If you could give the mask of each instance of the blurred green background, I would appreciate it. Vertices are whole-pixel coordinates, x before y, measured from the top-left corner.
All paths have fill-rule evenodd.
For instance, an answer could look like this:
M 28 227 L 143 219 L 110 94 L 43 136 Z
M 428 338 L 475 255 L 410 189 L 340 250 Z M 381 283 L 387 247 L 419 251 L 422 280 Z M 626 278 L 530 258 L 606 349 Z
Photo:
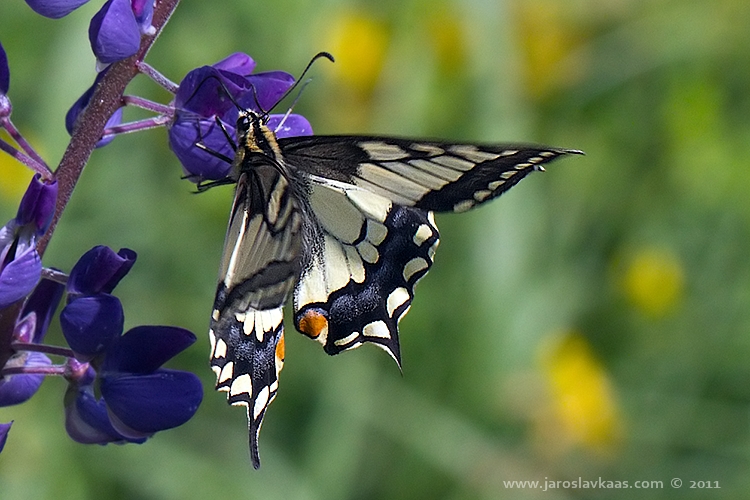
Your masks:
M 260 442 L 263 467 L 256 473 L 249 464 L 244 411 L 227 406 L 208 367 L 207 327 L 232 190 L 222 187 L 196 197 L 167 146 L 164 129 L 126 136 L 95 152 L 45 256 L 45 264 L 67 270 L 84 251 L 97 244 L 136 249 L 139 262 L 116 290 L 125 306 L 127 324 L 175 324 L 195 331 L 200 341 L 170 364 L 199 374 L 206 388 L 204 403 L 193 420 L 140 446 L 83 446 L 70 441 L 63 428 L 63 380 L 49 379 L 30 403 L 0 410 L 0 421 L 16 420 L 0 460 L 0 499 L 413 499 L 750 497 L 750 78 L 750 3 L 744 0 L 502 0 L 316 1 L 184 0 L 146 60 L 176 82 L 191 69 L 242 50 L 256 58 L 259 70 L 284 69 L 297 75 L 315 52 L 328 49 L 337 57 L 337 64 L 318 63 L 295 111 L 308 117 L 317 133 L 374 133 L 484 141 L 530 141 L 585 150 L 588 156 L 566 159 L 529 178 L 499 200 L 467 214 L 437 216 L 442 238 L 434 269 L 419 285 L 411 311 L 401 324 L 403 376 L 386 353 L 369 346 L 333 358 L 289 327 L 286 362 L 278 397 L 267 414 Z M 87 39 L 88 20 L 102 3 L 95 0 L 62 21 L 43 20 L 19 0 L 3 1 L 0 10 L 0 38 L 10 58 L 13 120 L 54 166 L 68 144 L 62 121 L 69 106 L 93 81 L 94 66 Z M 503 481 L 579 479 L 664 482 L 661 489 L 509 489 Z M 3 155 L 0 159 L 0 219 L 12 218 L 30 173 Z M 171 96 L 141 76 L 128 91 L 164 103 Z M 691 490 L 691 481 L 710 481 L 711 491 Z M 56 328 L 48 341 L 63 343 Z M 681 478 L 682 488 L 671 488 L 670 479 Z

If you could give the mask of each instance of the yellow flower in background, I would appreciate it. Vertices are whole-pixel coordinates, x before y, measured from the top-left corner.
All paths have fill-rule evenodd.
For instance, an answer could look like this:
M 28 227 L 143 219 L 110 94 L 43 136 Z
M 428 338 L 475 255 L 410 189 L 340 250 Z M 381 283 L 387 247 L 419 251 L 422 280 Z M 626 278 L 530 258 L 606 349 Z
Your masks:
M 625 270 L 623 282 L 623 287 L 628 298 L 641 312 L 654 317 L 660 317 L 671 311 L 682 298 L 684 287 L 684 277 L 682 265 L 677 257 L 670 250 L 652 248 L 639 250 L 631 259 Z
M 361 12 L 345 12 L 332 20 L 326 47 L 329 47 L 336 60 L 332 70 L 335 77 L 346 85 L 363 94 L 369 94 L 375 86 L 381 73 L 384 64 L 389 42 L 389 32 L 387 26 L 382 22 Z
M 445 72 L 456 72 L 465 65 L 467 51 L 466 44 L 465 26 L 457 14 L 446 6 L 433 11 L 428 16 L 427 24 L 429 39 L 436 56 L 440 69 Z
M 574 60 L 567 60 L 565 65 L 561 63 L 582 44 L 583 38 L 580 27 L 575 26 L 575 20 L 569 12 L 570 6 L 567 2 L 556 0 L 527 0 L 513 3 L 516 22 L 515 24 L 520 41 L 520 45 L 524 58 L 525 82 L 528 93 L 535 98 L 543 98 L 560 87 L 570 85 L 581 80 L 585 72 L 585 60 L 579 57 Z
M 576 332 L 567 332 L 547 339 L 542 343 L 540 361 L 541 369 L 547 388 L 548 396 L 537 425 L 537 440 L 546 453 L 563 453 L 577 447 L 596 452 L 610 452 L 619 441 L 622 429 L 617 401 L 607 372 L 583 336 Z

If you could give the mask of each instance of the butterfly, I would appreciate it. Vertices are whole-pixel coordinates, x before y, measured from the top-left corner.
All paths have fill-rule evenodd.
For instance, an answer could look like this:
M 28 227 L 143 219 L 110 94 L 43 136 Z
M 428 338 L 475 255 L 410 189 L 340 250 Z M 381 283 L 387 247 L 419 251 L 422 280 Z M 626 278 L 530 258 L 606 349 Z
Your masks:
M 237 122 L 237 145 L 230 178 L 237 183 L 220 268 L 220 277 L 210 324 L 211 366 L 217 377 L 216 390 L 227 392 L 229 404 L 247 406 L 251 460 L 255 469 L 260 466 L 258 439 L 264 415 L 277 394 L 279 374 L 285 361 L 283 307 L 292 297 L 294 325 L 298 331 L 319 342 L 330 356 L 370 343 L 382 348 L 400 365 L 398 324 L 412 305 L 415 284 L 429 271 L 440 239 L 433 212 L 463 212 L 499 196 L 531 172 L 560 157 L 581 151 L 524 144 L 474 144 L 386 137 L 345 135 L 278 138 L 267 125 L 267 114 L 241 108 Z

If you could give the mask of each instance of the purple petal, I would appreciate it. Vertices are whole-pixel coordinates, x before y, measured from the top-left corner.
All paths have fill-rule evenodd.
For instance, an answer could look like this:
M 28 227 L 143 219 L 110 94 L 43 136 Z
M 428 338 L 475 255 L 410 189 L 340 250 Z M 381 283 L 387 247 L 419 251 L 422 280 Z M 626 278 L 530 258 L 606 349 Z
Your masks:
M 198 115 L 198 118 L 211 118 L 215 116 L 221 116 L 231 109 L 236 110 L 236 106 L 226 92 L 235 97 L 247 91 L 249 84 L 246 78 L 230 71 L 221 71 L 209 66 L 203 66 L 189 72 L 181 82 L 175 95 L 174 104 L 176 109 L 182 111 L 190 111 Z
M 22 318 L 16 321 L 13 333 L 13 341 L 29 343 L 33 341 L 35 330 L 36 332 L 37 319 L 36 314 L 32 312 L 32 313 L 22 316 Z
M 7 437 L 13 421 L 6 424 L 0 422 L 0 451 L 1 453 L 7 441 Z
M 58 19 L 65 16 L 82 5 L 88 2 L 88 0 L 26 0 L 26 3 L 37 13 L 43 16 L 54 19 Z
M 30 322 L 32 329 L 22 340 L 26 342 L 40 343 L 43 339 L 53 315 L 60 301 L 65 287 L 61 284 L 50 280 L 42 279 L 31 294 L 24 305 L 21 315 L 22 319 L 15 329 L 18 331 L 18 325 L 24 324 L 27 318 L 34 318 Z
M 251 88 L 242 95 L 238 100 L 239 104 L 244 108 L 252 109 L 256 111 L 270 111 L 278 102 L 289 88 L 294 84 L 295 80 L 291 74 L 281 71 L 271 71 L 248 76 L 247 79 Z M 253 86 L 255 90 L 252 91 Z
M 66 129 L 71 136 L 74 133 L 80 116 L 88 104 L 92 96 L 97 85 L 107 72 L 109 68 L 107 68 L 96 75 L 94 84 L 82 94 L 80 98 L 73 104 L 66 114 L 65 121 Z M 118 108 L 108 120 L 105 127 L 112 127 L 118 125 L 122 122 L 122 108 Z M 108 144 L 114 139 L 114 135 L 101 138 L 96 145 L 97 148 Z
M 108 0 L 92 19 L 89 28 L 89 38 L 93 52 L 99 61 L 106 63 L 112 63 L 134 55 L 138 51 L 140 44 L 140 29 L 133 12 L 130 0 Z
M 0 44 L 0 95 L 6 95 L 9 89 L 9 79 L 10 75 L 9 66 L 8 62 L 7 55 L 1 43 Z
M 121 303 L 117 297 L 105 294 L 94 295 L 75 299 L 65 306 L 60 315 L 61 328 L 68 344 L 75 353 L 78 360 L 87 361 L 107 349 L 111 342 L 122 333 L 124 321 L 124 315 Z
M 78 123 L 78 119 L 80 115 L 86 107 L 93 93 L 96 84 L 94 84 L 82 94 L 68 110 L 65 117 L 65 126 L 68 133 L 72 135 L 77 127 Z M 100 75 L 104 72 L 98 74 Z
M 131 442 L 143 443 L 146 439 L 131 440 L 117 432 L 110 422 L 106 406 L 103 400 L 97 400 L 89 388 L 83 388 L 69 387 L 65 397 L 65 427 L 68 434 L 74 441 L 85 444 L 99 444 Z
M 10 100 L 7 96 L 0 92 L 0 118 L 5 118 L 9 117 L 12 113 L 12 105 Z
M 154 0 L 132 0 L 132 10 L 142 33 L 148 33 L 150 30 L 153 16 Z
M 15 374 L 6 376 L 0 380 L 0 407 L 15 405 L 25 402 L 35 394 L 43 381 L 45 376 L 41 374 Z M 31 352 L 17 355 L 9 361 L 8 366 L 21 364 L 25 367 L 32 367 L 47 366 L 51 365 L 51 360 L 41 353 Z
M 244 53 L 237 52 L 230 55 L 218 62 L 212 65 L 216 69 L 233 73 L 243 76 L 247 76 L 252 73 L 256 65 L 255 61 L 248 55 Z
M 178 119 L 168 130 L 169 145 L 181 163 L 186 176 L 194 182 L 223 179 L 227 176 L 231 168 L 231 164 L 224 160 L 196 146 L 197 143 L 201 143 L 207 148 L 229 158 L 234 158 L 233 148 L 220 128 L 214 120 Z M 234 136 L 234 127 L 225 124 L 228 133 Z
M 236 123 L 240 109 L 249 109 L 263 114 L 275 106 L 294 82 L 293 75 L 280 71 L 273 71 L 250 76 L 245 78 L 243 85 L 232 91 L 236 103 L 226 107 L 224 113 L 219 115 L 224 123 Z
M 6 53 L 1 43 L 0 45 L 0 118 L 5 118 L 10 117 L 12 110 L 12 105 L 10 100 L 6 95 L 9 89 L 9 77 L 10 75 L 8 62 Z
M 154 432 L 145 432 L 139 431 L 128 426 L 120 420 L 118 416 L 113 413 L 111 409 L 107 408 L 108 417 L 114 429 L 120 434 L 130 439 L 147 439 L 153 436 Z
M 81 362 L 74 358 L 68 358 L 65 363 L 66 367 L 65 372 L 65 378 L 71 386 L 81 387 L 90 390 L 97 378 L 97 371 L 87 362 Z
M 9 117 L 12 113 L 12 107 L 10 99 L 4 94 L 0 93 L 0 118 L 5 118 Z
M 111 128 L 121 124 L 122 122 L 123 108 L 121 107 L 116 110 L 110 117 L 105 124 L 105 128 Z M 114 140 L 115 136 L 113 133 L 108 135 L 104 135 L 97 143 L 95 147 L 97 148 L 102 147 L 107 145 Z
M 16 220 L 19 225 L 26 225 L 34 222 L 37 236 L 43 234 L 48 228 L 54 214 L 58 190 L 58 185 L 56 180 L 50 181 L 42 181 L 40 174 L 35 174 L 32 179 L 22 199 L 17 213 Z
M 68 280 L 67 287 L 69 293 L 81 295 L 92 295 L 100 293 L 110 293 L 124 276 L 130 271 L 138 255 L 133 251 L 125 248 L 116 253 L 110 248 L 106 246 L 96 246 L 84 254 L 73 267 Z
M 217 109 L 225 110 L 227 107 L 226 99 L 220 99 L 218 94 L 220 86 L 216 83 L 220 78 L 218 71 L 209 66 L 202 66 L 187 73 L 180 83 L 175 95 L 174 101 L 174 105 L 177 111 L 190 111 L 199 115 L 195 118 L 204 118 L 209 117 L 215 114 Z
M 309 136 L 313 135 L 312 127 L 308 120 L 302 116 L 297 114 L 291 114 L 284 119 L 284 115 L 275 114 L 270 116 L 267 125 L 276 134 L 277 138 L 281 138 L 299 136 Z
M 132 329 L 113 341 L 108 350 L 101 368 L 103 375 L 112 372 L 139 374 L 147 374 L 155 371 L 170 359 L 194 343 L 197 337 L 191 332 L 182 328 L 167 326 L 140 326 Z
M 159 370 L 153 374 L 111 377 L 101 377 L 101 393 L 111 413 L 115 415 L 120 422 L 129 428 L 141 433 L 152 433 L 182 425 L 194 415 L 202 400 L 203 394 L 200 380 L 192 373 L 173 370 Z
M 36 239 L 32 238 L 28 241 L 18 240 L 17 251 L 21 251 L 14 256 L 4 252 L 10 249 L 0 248 L 0 293 L 0 309 L 26 297 L 35 287 L 41 277 L 42 265 L 41 260 L 34 244 Z M 8 261 L 4 266 L 3 261 Z

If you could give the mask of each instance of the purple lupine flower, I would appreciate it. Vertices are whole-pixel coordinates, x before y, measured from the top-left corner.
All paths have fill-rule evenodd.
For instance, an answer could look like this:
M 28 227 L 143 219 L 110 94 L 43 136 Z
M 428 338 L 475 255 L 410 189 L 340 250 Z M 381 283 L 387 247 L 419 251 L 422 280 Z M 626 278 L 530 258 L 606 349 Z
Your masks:
M 40 174 L 36 174 L 32 179 L 29 186 L 22 199 L 15 220 L 18 225 L 27 226 L 35 231 L 36 236 L 41 236 L 48 228 L 53 218 L 57 195 L 57 181 L 42 182 Z
M 37 13 L 48 18 L 57 19 L 64 17 L 82 5 L 88 2 L 88 0 L 26 0 L 26 3 Z
M 111 293 L 118 283 L 132 268 L 137 258 L 137 254 L 132 250 L 125 248 L 116 253 L 107 246 L 96 246 L 84 254 L 74 266 L 71 271 L 67 284 L 68 293 L 76 295 L 91 295 L 101 293 Z
M 92 50 L 98 61 L 106 64 L 115 62 L 131 56 L 137 52 L 140 45 L 141 30 L 131 4 L 131 0 L 108 0 L 91 20 L 89 27 L 89 38 Z
M 31 398 L 38 390 L 44 379 L 44 374 L 15 374 L 8 375 L 0 379 L 0 407 L 11 406 L 23 403 Z M 16 355 L 12 356 L 5 366 L 5 368 L 22 367 L 30 369 L 49 366 L 53 363 L 46 355 L 36 352 L 23 352 Z
M 5 96 L 9 89 L 10 71 L 8 62 L 7 55 L 1 43 L 0 44 L 0 95 Z
M 79 383 L 71 385 L 66 396 L 66 428 L 73 439 L 80 442 L 104 444 L 110 442 L 142 442 L 156 432 L 176 427 L 185 423 L 194 415 L 202 400 L 202 387 L 199 379 L 192 373 L 161 368 L 164 363 L 195 342 L 196 338 L 191 332 L 177 327 L 153 326 L 139 326 L 112 341 L 102 359 L 98 375 L 89 367 Z M 93 389 L 97 381 L 102 398 L 97 399 Z
M 110 293 L 132 266 L 136 258 L 135 252 L 124 248 L 117 253 L 106 247 L 100 246 L 88 251 L 72 269 L 67 283 L 68 301 L 60 316 L 63 334 L 77 358 L 68 362 L 69 369 L 66 377 L 70 383 L 65 399 L 66 417 L 66 430 L 74 440 L 85 443 L 134 442 L 139 444 L 156 432 L 181 425 L 192 417 L 202 400 L 202 387 L 198 378 L 190 373 L 160 368 L 164 363 L 195 342 L 195 335 L 181 328 L 161 326 L 142 326 L 133 328 L 121 336 L 124 320 L 120 301 Z
M 117 253 L 104 246 L 97 246 L 85 253 L 72 269 L 67 283 L 68 301 L 60 316 L 61 327 L 67 342 L 80 361 L 87 361 L 104 352 L 112 341 L 122 334 L 124 322 L 124 312 L 119 299 L 110 293 L 135 263 L 136 255 L 132 250 L 122 249 Z
M 131 439 L 117 432 L 110 421 L 106 404 L 103 398 L 98 398 L 94 393 L 94 382 L 97 374 L 88 364 L 84 364 L 82 374 L 79 379 L 69 385 L 64 398 L 65 418 L 65 427 L 68 434 L 74 441 L 85 444 L 93 444 L 122 443 L 131 442 L 139 444 L 145 442 L 147 438 Z
M 36 173 L 23 197 L 16 217 L 0 229 L 0 309 L 20 300 L 29 294 L 40 279 L 42 267 L 41 259 L 36 249 L 36 241 L 47 229 L 53 217 L 58 188 L 56 181 L 46 182 L 41 180 L 41 176 Z
M 66 130 L 72 135 L 76 127 L 80 115 L 88 104 L 92 96 L 97 85 L 107 72 L 108 68 L 97 74 L 94 84 L 82 94 L 80 98 L 73 104 L 66 114 L 65 121 Z M 114 127 L 122 122 L 123 107 L 116 110 L 108 120 L 106 124 L 106 128 Z M 96 147 L 101 147 L 107 145 L 114 139 L 114 135 L 104 137 L 97 142 Z
M 223 179 L 228 175 L 231 166 L 221 157 L 230 158 L 234 155 L 233 147 L 228 141 L 221 126 L 217 125 L 217 118 L 230 136 L 234 136 L 238 110 L 237 106 L 263 113 L 271 109 L 294 83 L 292 75 L 279 71 L 251 74 L 256 64 L 249 55 L 236 53 L 213 65 L 200 67 L 188 73 L 180 84 L 174 100 L 175 116 L 169 127 L 169 142 L 171 148 L 180 161 L 187 176 L 195 182 Z M 269 121 L 279 138 L 283 137 L 312 134 L 312 129 L 308 121 L 300 115 L 290 115 L 284 121 L 283 126 L 279 127 L 283 119 L 281 115 L 270 115 Z M 197 147 L 198 142 L 214 154 Z
M 149 34 L 153 31 L 152 24 L 154 5 L 155 4 L 154 0 L 132 0 L 132 9 L 138 24 L 142 33 Z
M 0 452 L 2 452 L 6 442 L 9 431 L 13 421 L 6 424 L 4 423 L 0 423 Z
M 1 43 L 0 44 L 0 120 L 10 117 L 12 110 L 12 105 L 10 99 L 6 96 L 9 89 L 10 73 L 7 55 Z
M 106 350 L 110 343 L 117 337 L 122 334 L 124 323 L 124 312 L 120 301 L 117 297 L 107 294 L 98 294 L 91 296 L 84 296 L 70 301 L 61 312 L 60 321 L 64 336 L 68 344 L 79 360 L 88 361 Z
M 24 305 L 13 333 L 14 341 L 18 342 L 39 344 L 43 339 L 53 315 L 61 299 L 64 285 L 48 280 L 42 280 L 29 297 Z M 42 383 L 44 375 L 36 373 L 9 374 L 0 379 L 0 407 L 18 404 L 26 401 L 34 395 Z M 36 352 L 20 351 L 10 357 L 4 368 L 21 367 L 32 369 L 51 365 L 51 361 L 46 355 Z
M 19 342 L 39 344 L 43 341 L 53 316 L 60 302 L 65 288 L 63 284 L 44 278 L 37 286 L 26 301 L 19 317 L 20 318 L 15 329 L 15 337 Z

